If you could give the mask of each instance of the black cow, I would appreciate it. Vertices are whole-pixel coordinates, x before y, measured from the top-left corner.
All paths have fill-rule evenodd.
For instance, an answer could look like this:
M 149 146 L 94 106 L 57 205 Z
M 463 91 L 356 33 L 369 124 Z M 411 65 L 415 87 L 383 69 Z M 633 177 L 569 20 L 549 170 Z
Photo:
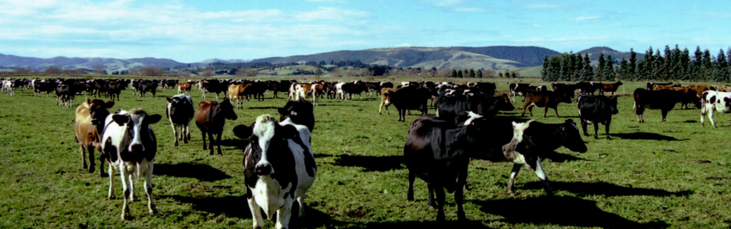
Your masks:
M 675 104 L 679 103 L 690 98 L 696 97 L 697 100 L 696 94 L 690 94 L 682 91 L 668 90 L 649 91 L 641 88 L 636 88 L 633 93 L 634 101 L 633 109 L 638 119 L 638 123 L 644 123 L 643 115 L 645 108 L 654 109 L 660 109 L 662 116 L 662 122 L 666 121 L 667 113 L 674 108 Z
M 472 112 L 484 116 L 494 116 L 500 111 L 511 111 L 515 109 L 505 93 L 503 96 L 497 97 L 484 97 L 480 95 L 464 96 L 459 95 L 455 96 L 442 95 L 437 98 L 435 107 L 438 117 L 447 121 L 454 126 L 461 125 L 464 121 L 468 119 L 468 112 Z
M 399 114 L 398 121 L 405 121 L 406 111 L 408 110 L 415 109 L 421 111 L 422 115 L 427 114 L 428 104 L 427 106 L 428 101 L 431 96 L 429 90 L 424 88 L 410 87 L 403 87 L 393 92 L 389 92 L 387 96 L 388 96 L 391 103 L 397 110 Z
M 201 80 L 200 83 L 200 87 L 202 91 L 202 96 L 205 101 L 205 94 L 208 93 L 215 93 L 216 95 L 216 100 L 220 99 L 219 98 L 218 94 L 222 92 L 224 93 L 224 96 L 228 96 L 227 95 L 228 86 L 224 87 L 222 83 L 218 80 Z
M 145 96 L 148 91 L 152 94 L 153 98 L 155 96 L 158 85 L 157 81 L 151 80 L 141 80 L 140 82 L 139 80 L 138 91 L 141 97 L 145 97 Z
M 610 139 L 609 131 L 612 118 L 613 115 L 618 113 L 617 104 L 617 97 L 594 96 L 588 95 L 583 95 L 578 98 L 577 106 L 584 136 L 590 136 L 587 132 L 587 124 L 592 123 L 594 124 L 594 138 L 598 140 L 598 127 L 599 123 L 605 125 L 605 130 L 607 139 Z
M 189 124 L 195 114 L 195 111 L 192 99 L 191 97 L 183 94 L 179 94 L 167 99 L 166 115 L 173 129 L 174 137 L 174 146 L 178 146 L 179 140 L 183 140 L 187 144 L 190 138 Z
M 307 126 L 307 127 L 311 133 L 314 130 L 315 120 L 313 109 L 313 104 L 306 100 L 301 98 L 300 100 L 294 101 L 288 101 L 283 108 L 278 108 L 278 112 L 280 115 L 280 122 L 288 118 L 292 120 L 294 123 Z
M 502 147 L 503 153 L 506 158 L 514 162 L 508 185 L 508 192 L 512 193 L 513 185 L 519 171 L 524 165 L 534 170 L 536 174 L 541 180 L 548 195 L 553 194 L 546 175 L 544 172 L 540 162 L 544 159 L 545 155 L 562 146 L 567 148 L 572 151 L 582 153 L 587 151 L 587 148 L 581 137 L 578 129 L 575 124 L 571 119 L 567 119 L 564 123 L 558 124 L 545 124 L 532 120 L 520 123 L 512 122 L 513 130 L 513 137 L 510 142 Z
M 457 214 L 459 220 L 466 220 L 462 204 L 464 196 L 463 189 L 466 182 L 471 151 L 480 147 L 474 147 L 479 140 L 471 133 L 474 127 L 470 126 L 448 129 L 449 125 L 444 120 L 440 120 L 432 116 L 421 116 L 411 123 L 408 136 L 404 146 L 404 156 L 405 164 L 409 171 L 409 184 L 407 196 L 408 201 L 414 201 L 413 184 L 417 176 L 427 183 L 429 196 L 428 205 L 438 208 L 437 221 L 444 221 L 444 213 L 445 197 L 444 188 L 450 193 L 455 192 L 455 201 L 458 209 Z M 433 200 L 433 192 L 436 192 L 436 205 Z
M 598 90 L 601 85 L 600 83 L 588 82 L 583 82 L 583 81 L 575 84 L 575 87 L 579 89 L 581 94 L 588 94 L 592 95 Z

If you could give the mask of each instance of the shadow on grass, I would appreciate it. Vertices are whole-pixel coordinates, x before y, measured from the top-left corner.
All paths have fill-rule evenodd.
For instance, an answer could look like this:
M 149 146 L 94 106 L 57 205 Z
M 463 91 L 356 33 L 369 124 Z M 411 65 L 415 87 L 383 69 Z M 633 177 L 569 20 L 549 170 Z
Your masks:
M 392 229 L 415 228 L 491 228 L 484 225 L 479 221 L 447 221 L 443 222 L 427 221 L 412 221 L 410 222 L 391 222 L 373 223 L 369 223 L 365 224 L 365 228 L 379 228 Z
M 671 196 L 687 196 L 692 194 L 692 191 L 686 191 L 672 192 L 660 189 L 626 187 L 614 184 L 603 182 L 585 183 L 587 182 L 560 182 L 548 181 L 554 190 L 564 190 L 579 195 L 593 195 L 616 196 L 656 196 L 660 197 Z M 519 189 L 543 189 L 543 184 L 539 181 L 526 183 L 523 187 L 516 187 Z
M 403 158 L 402 156 L 375 156 L 353 155 L 341 155 L 335 159 L 335 165 L 341 166 L 354 167 L 360 167 L 364 168 L 364 171 L 378 171 L 380 172 L 393 170 L 402 168 Z
M 489 214 L 498 215 L 504 217 L 498 221 L 514 224 L 528 223 L 531 224 L 555 224 L 563 226 L 612 228 L 666 228 L 670 225 L 664 222 L 652 222 L 644 224 L 629 220 L 612 213 L 606 212 L 596 206 L 596 202 L 573 197 L 543 196 L 542 197 L 523 199 L 507 199 L 480 201 L 472 202 L 480 206 L 480 210 Z
M 221 146 L 236 147 L 242 150 L 246 148 L 246 147 L 249 143 L 249 140 L 244 140 L 236 138 L 237 139 L 231 138 L 229 139 L 222 139 L 220 143 Z
M 560 153 L 553 151 L 542 155 L 542 158 L 551 160 L 553 162 L 560 162 L 581 161 L 586 161 L 586 159 L 577 157 L 569 154 Z M 481 152 L 483 153 L 473 155 L 471 159 L 483 160 L 493 162 L 510 162 L 502 153 L 488 152 Z
M 175 196 L 168 196 L 180 202 L 186 203 L 190 203 L 195 210 L 203 211 L 217 215 L 224 215 L 227 217 L 234 217 L 244 219 L 252 219 L 251 211 L 248 206 L 247 200 L 242 196 L 210 197 L 197 198 L 174 195 Z M 295 201 L 295 206 L 291 211 L 295 212 L 292 216 L 290 223 L 290 228 L 317 228 L 325 226 L 342 225 L 342 222 L 335 221 L 332 217 L 325 213 L 305 206 L 305 214 L 304 218 L 300 219 L 297 216 L 298 207 Z M 266 220 L 266 215 L 262 212 L 265 222 L 273 220 Z M 275 220 L 277 216 L 273 216 L 272 219 Z
M 266 106 L 264 107 L 248 107 L 248 109 L 277 109 L 281 107 Z
M 159 164 L 155 163 L 153 173 L 156 175 L 160 175 L 178 177 L 186 177 L 195 178 L 201 181 L 216 181 L 230 178 L 232 177 L 228 175 L 222 171 L 205 164 L 177 163 L 179 164 Z
M 641 132 L 638 132 L 634 133 L 626 133 L 610 134 L 610 136 L 624 139 L 635 140 L 648 140 L 669 141 L 677 141 L 681 140 L 674 137 L 673 137 L 655 133 Z
M 559 153 L 554 151 L 544 155 L 544 158 L 550 159 L 553 162 L 561 162 L 580 161 L 586 161 L 586 159 L 580 158 L 569 154 Z

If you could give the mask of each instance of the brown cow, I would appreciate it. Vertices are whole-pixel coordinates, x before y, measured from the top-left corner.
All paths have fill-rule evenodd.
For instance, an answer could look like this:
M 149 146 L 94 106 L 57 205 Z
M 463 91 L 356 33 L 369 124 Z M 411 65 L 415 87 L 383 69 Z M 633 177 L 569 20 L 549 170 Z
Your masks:
M 381 92 L 380 90 L 381 96 L 381 102 L 379 106 L 379 115 L 383 114 L 382 113 L 382 109 L 385 105 L 385 107 L 388 115 L 389 114 L 390 115 L 388 108 L 391 104 L 390 96 L 389 95 L 397 90 L 398 89 L 387 87 L 385 88 L 381 88 Z
M 614 96 L 614 94 L 619 87 L 620 86 L 624 84 L 620 81 L 618 81 L 618 82 L 610 84 L 600 84 L 598 85 L 599 91 L 600 94 L 601 92 L 601 95 L 604 95 L 604 92 L 611 92 L 611 96 Z
M 236 120 L 237 116 L 230 100 L 225 96 L 221 103 L 214 101 L 207 100 L 199 103 L 195 117 L 196 125 L 201 131 L 203 139 L 203 149 L 210 149 L 210 155 L 213 155 L 213 147 L 217 142 L 218 146 L 217 151 L 222 156 L 222 152 L 220 146 L 221 136 L 225 122 L 225 119 Z M 206 142 L 206 133 L 208 133 L 210 147 L 207 147 Z M 215 134 L 218 136 L 214 143 L 213 136 Z
M 245 93 L 247 88 L 252 84 L 233 84 L 228 86 L 228 94 L 231 101 L 231 102 L 236 104 L 236 108 L 238 109 L 242 109 L 243 105 L 243 100 L 246 95 Z M 248 102 L 248 97 L 247 100 Z
M 80 145 L 80 150 L 82 158 L 82 169 L 88 169 L 89 173 L 94 172 L 94 149 L 100 150 L 100 144 L 101 136 L 104 126 L 104 122 L 106 118 L 110 113 L 107 109 L 112 107 L 115 103 L 114 101 L 110 100 L 106 102 L 100 99 L 91 100 L 87 97 L 84 103 L 80 104 L 75 111 L 75 136 L 76 140 Z M 100 156 L 100 168 L 103 167 L 104 157 Z M 86 157 L 86 151 L 89 155 L 89 165 L 87 168 Z M 100 169 L 100 175 L 103 175 L 103 169 Z
M 185 94 L 189 96 L 190 96 L 191 86 L 191 84 L 187 82 L 181 82 L 183 83 L 178 83 L 178 93 L 181 94 Z
M 311 101 L 314 106 L 317 106 L 317 97 L 321 94 L 323 93 L 323 85 L 318 83 L 313 83 L 315 84 L 297 84 L 295 87 L 295 95 L 293 99 L 296 101 L 300 99 L 300 98 L 304 99 L 309 95 L 313 96 Z
M 701 97 L 703 92 L 709 90 L 716 90 L 716 87 L 707 85 L 688 85 L 688 88 L 693 90 L 696 92 L 699 99 L 699 101 Z
M 700 98 L 698 93 L 694 90 L 689 87 L 691 86 L 659 86 L 660 89 L 654 91 L 665 90 L 678 91 L 683 92 L 683 96 L 681 102 L 681 108 L 679 109 L 686 109 L 688 108 L 688 104 L 693 104 L 696 108 L 700 108 Z
M 525 102 L 523 107 L 523 111 L 522 115 L 524 117 L 526 109 L 529 111 L 531 116 L 533 116 L 532 110 L 533 106 L 544 107 L 544 118 L 546 117 L 548 108 L 554 109 L 557 117 L 560 117 L 558 113 L 557 108 L 558 104 L 562 102 L 567 103 L 572 103 L 569 91 L 535 91 L 526 93 Z

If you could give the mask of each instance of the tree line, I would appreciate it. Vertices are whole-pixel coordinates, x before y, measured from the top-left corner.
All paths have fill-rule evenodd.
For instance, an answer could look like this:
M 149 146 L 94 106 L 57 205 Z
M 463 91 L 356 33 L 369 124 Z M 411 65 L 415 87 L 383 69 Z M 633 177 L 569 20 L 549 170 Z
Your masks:
M 729 63 L 731 59 L 731 48 L 726 53 L 722 48 L 716 56 L 712 56 L 708 48 L 703 51 L 699 47 L 691 54 L 687 48 L 680 50 L 677 44 L 673 50 L 667 44 L 662 53 L 659 49 L 655 50 L 651 47 L 646 51 L 643 59 L 637 59 L 637 54 L 631 48 L 629 60 L 623 57 L 620 61 L 613 59 L 611 55 L 604 56 L 601 52 L 594 65 L 588 54 L 572 53 L 565 53 L 555 56 L 545 56 L 540 74 L 543 81 L 614 81 L 618 80 L 631 81 L 700 81 L 731 82 L 731 71 Z

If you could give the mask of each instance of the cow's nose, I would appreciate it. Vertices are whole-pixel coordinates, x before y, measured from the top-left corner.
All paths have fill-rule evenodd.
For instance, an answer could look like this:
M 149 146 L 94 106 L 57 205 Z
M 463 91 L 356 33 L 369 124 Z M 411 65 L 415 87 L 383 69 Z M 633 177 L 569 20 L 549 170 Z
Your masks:
M 260 176 L 272 174 L 272 169 L 271 164 L 260 164 L 255 167 L 255 173 Z
M 134 144 L 130 146 L 130 147 L 133 153 L 134 152 L 140 152 L 144 151 L 144 148 L 142 144 Z

